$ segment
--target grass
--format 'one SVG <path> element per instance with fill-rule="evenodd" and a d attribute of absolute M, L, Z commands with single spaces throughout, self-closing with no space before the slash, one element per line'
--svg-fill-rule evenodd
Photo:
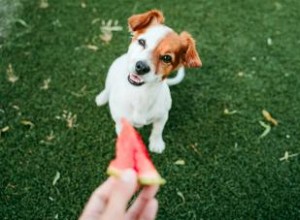
<path fill-rule="evenodd" d="M 167 147 L 162 155 L 150 154 L 162 175 L 168 182 L 161 189 L 158 195 L 160 207 L 157 219 L 298 219 L 300 214 L 299 198 L 300 192 L 300 155 L 284 160 L 279 160 L 287 151 L 291 154 L 300 153 L 300 95 L 299 34 L 300 4 L 298 0 L 276 1 L 252 1 L 218 0 L 206 1 L 120 1 L 88 0 L 84 9 L 78 1 L 49 0 L 49 7 L 43 9 L 39 7 L 39 1 L 22 1 L 23 5 L 17 16 L 18 22 L 13 22 L 11 33 L 2 43 L 0 50 L 0 133 L 0 219 L 77 219 L 92 190 L 107 178 L 105 171 L 114 154 L 114 126 L 107 107 L 99 109 L 94 102 L 95 95 L 103 88 L 106 72 L 113 60 L 126 51 L 129 41 L 126 20 L 132 14 L 155 8 L 163 9 L 166 19 L 166 23 L 177 31 L 188 30 L 195 38 L 204 66 L 199 70 L 188 70 L 184 83 L 172 88 L 173 105 L 164 134 Z M 92 23 L 96 18 L 118 20 L 124 31 L 114 33 L 111 43 L 106 44 L 99 40 L 101 22 Z M 279 126 L 272 126 L 270 133 L 263 138 L 259 138 L 265 129 L 258 121 L 266 122 L 260 112 L 266 108 L 279 122 Z M 13 83 L 7 80 L 7 69 L 11 65 L 9 72 L 19 79 Z M 146 140 L 149 135 L 149 128 L 140 130 Z M 97 46 L 97 51 L 85 48 L 89 44 Z M 185 160 L 185 165 L 174 164 L 178 159 Z M 225 109 L 238 112 L 230 115 L 224 113 Z M 49 84 L 48 89 L 42 88 L 46 79 Z M 61 177 L 52 185 L 58 171 Z"/>

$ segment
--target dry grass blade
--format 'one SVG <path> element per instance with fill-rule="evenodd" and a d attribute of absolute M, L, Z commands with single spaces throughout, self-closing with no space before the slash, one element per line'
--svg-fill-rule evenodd
<path fill-rule="evenodd" d="M 51 78 L 49 78 L 45 80 L 44 79 L 43 84 L 40 88 L 40 89 L 44 90 L 48 90 L 49 89 L 49 85 L 51 81 Z"/>
<path fill-rule="evenodd" d="M 81 6 L 82 8 L 86 8 L 87 6 L 85 2 L 81 2 Z"/>
<path fill-rule="evenodd" d="M 84 85 L 78 92 L 72 91 L 67 91 L 69 92 L 74 96 L 79 97 L 83 97 L 89 94 L 94 92 L 94 90 L 88 90 L 90 91 L 86 90 L 86 87 L 88 86 Z"/>
<path fill-rule="evenodd" d="M 58 116 L 55 117 L 59 120 L 61 119 L 65 121 L 66 121 L 67 124 L 65 125 L 69 128 L 73 128 L 79 126 L 76 124 L 77 120 L 77 115 L 72 113 L 73 112 L 69 112 L 65 110 L 64 109 L 62 117 Z"/>
<path fill-rule="evenodd" d="M 89 44 L 85 46 L 87 47 L 85 48 L 92 50 L 93 51 L 97 51 L 98 49 L 98 47 L 94 45 Z"/>
<path fill-rule="evenodd" d="M 30 121 L 26 120 L 22 120 L 21 123 L 22 124 L 26 126 L 29 126 L 31 130 L 34 126 L 34 124 Z"/>
<path fill-rule="evenodd" d="M 99 36 L 102 41 L 106 43 L 109 43 L 112 39 L 113 36 L 111 32 L 105 32 Z"/>
<path fill-rule="evenodd" d="M 92 20 L 91 24 L 94 24 L 100 21 L 100 18 L 96 18 Z"/>
<path fill-rule="evenodd" d="M 8 126 L 6 126 L 0 130 L 0 132 L 4 133 L 5 132 L 6 132 L 11 128 Z"/>
<path fill-rule="evenodd" d="M 15 74 L 15 73 L 11 64 L 9 64 L 6 73 L 7 71 L 7 78 L 9 82 L 14 83 L 19 79 Z"/>
<path fill-rule="evenodd" d="M 263 108 L 262 113 L 263 115 L 266 120 L 270 122 L 274 125 L 277 126 L 278 125 L 278 121 L 272 117 L 270 113 L 264 109 Z"/>
<path fill-rule="evenodd" d="M 200 151 L 199 151 L 197 147 L 198 145 L 198 143 L 194 143 L 196 144 L 192 144 L 190 145 L 194 152 L 198 154 L 200 156 L 202 156 Z"/>
<path fill-rule="evenodd" d="M 29 26 L 23 19 L 17 19 L 16 22 L 17 23 L 21 25 L 26 28 L 30 27 Z"/>
<path fill-rule="evenodd" d="M 40 2 L 39 7 L 43 9 L 45 9 L 49 7 L 49 5 L 48 0 L 40 0 Z"/>
<path fill-rule="evenodd" d="M 267 42 L 268 46 L 270 46 L 274 43 L 273 42 L 271 38 L 267 38 Z"/>
<path fill-rule="evenodd" d="M 185 202 L 185 198 L 182 192 L 178 191 L 177 190 L 177 194 L 182 200 L 184 204 Z"/>
<path fill-rule="evenodd" d="M 185 161 L 181 159 L 178 160 L 173 163 L 176 165 L 185 165 Z"/>
<path fill-rule="evenodd" d="M 50 142 L 51 141 L 55 138 L 55 136 L 52 130 L 49 135 L 46 136 L 46 140 Z"/>
<path fill-rule="evenodd" d="M 3 127 L 5 128 L 0 129 L 0 137 L 1 139 L 1 134 L 6 132 L 9 131 L 10 127 L 8 126 Z"/>
<path fill-rule="evenodd" d="M 53 186 L 55 186 L 57 182 L 60 178 L 60 172 L 57 171 L 52 183 Z"/>
<path fill-rule="evenodd" d="M 264 132 L 259 136 L 259 138 L 263 138 L 268 135 L 271 130 L 271 126 L 261 121 L 259 121 L 260 125 L 265 128 Z"/>
<path fill-rule="evenodd" d="M 227 115 L 232 115 L 237 113 L 237 111 L 236 110 L 230 111 L 226 108 L 224 110 L 224 114 Z"/>
<path fill-rule="evenodd" d="M 300 153 L 291 154 L 290 155 L 288 151 L 286 151 L 283 157 L 282 157 L 278 160 L 282 161 L 286 160 L 286 162 L 289 158 L 298 156 L 299 154 Z"/>
<path fill-rule="evenodd" d="M 112 21 L 114 20 L 110 19 L 106 22 L 102 20 L 101 27 L 100 27 L 102 34 L 100 35 L 100 39 L 106 43 L 109 43 L 112 39 L 113 35 L 112 32 L 115 31 L 121 31 L 123 30 L 122 26 L 119 26 L 118 24 L 118 20 Z"/>

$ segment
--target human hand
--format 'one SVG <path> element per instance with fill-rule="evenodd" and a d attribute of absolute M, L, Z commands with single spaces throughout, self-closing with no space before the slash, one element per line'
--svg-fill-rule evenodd
<path fill-rule="evenodd" d="M 127 209 L 128 202 L 137 190 L 138 189 L 137 178 L 136 172 L 130 169 L 125 171 L 124 171 L 120 178 L 110 177 L 101 185 L 94 191 L 85 207 L 83 212 L 79 219 L 82 220 L 125 220 L 137 220 L 144 219 L 151 220 L 155 219 L 158 208 L 158 202 L 155 197 L 155 195 L 160 187 L 156 186 L 148 186 L 143 188 L 137 198 L 131 206 Z"/>

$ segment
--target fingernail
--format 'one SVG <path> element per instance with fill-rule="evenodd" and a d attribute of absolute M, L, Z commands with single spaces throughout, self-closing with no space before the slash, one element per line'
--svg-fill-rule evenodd
<path fill-rule="evenodd" d="M 122 173 L 121 178 L 122 181 L 127 183 L 132 182 L 134 182 L 136 178 L 136 174 L 134 170 L 130 169 L 126 170 Z"/>

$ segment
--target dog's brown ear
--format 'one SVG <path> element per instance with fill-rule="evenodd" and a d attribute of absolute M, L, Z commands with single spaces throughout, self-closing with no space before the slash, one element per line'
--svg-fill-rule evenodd
<path fill-rule="evenodd" d="M 164 21 L 164 17 L 162 12 L 158 10 L 151 10 L 149 11 L 144 13 L 131 16 L 128 20 L 128 23 L 130 31 L 134 32 L 135 31 L 143 29 L 151 25 L 156 24 L 162 24 Z"/>
<path fill-rule="evenodd" d="M 202 65 L 202 63 L 196 49 L 196 45 L 195 41 L 192 37 L 188 32 L 182 32 L 180 35 L 183 47 L 183 51 L 185 51 L 182 58 L 183 62 L 183 65 L 187 67 L 201 67 Z"/>

